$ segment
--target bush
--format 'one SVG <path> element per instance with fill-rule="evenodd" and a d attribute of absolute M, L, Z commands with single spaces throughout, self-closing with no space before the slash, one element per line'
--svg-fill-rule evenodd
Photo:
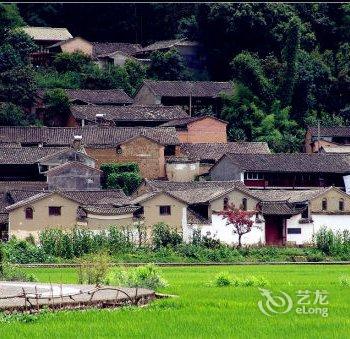
<path fill-rule="evenodd" d="M 151 289 L 156 290 L 167 285 L 166 281 L 162 279 L 158 268 L 153 264 L 146 264 L 148 265 L 138 267 L 134 269 L 127 270 L 123 269 L 119 269 L 115 275 L 113 282 L 124 287 L 138 287 Z"/>
<path fill-rule="evenodd" d="M 139 172 L 139 167 L 137 163 L 105 163 L 107 164 L 102 164 L 100 168 L 106 175 L 108 175 L 112 173 L 133 172 Z"/>
<path fill-rule="evenodd" d="M 126 172 L 124 173 L 112 173 L 108 175 L 106 183 L 106 187 L 109 189 L 121 188 L 127 196 L 128 195 L 129 195 L 138 187 L 142 180 L 141 176 L 137 173 L 131 172 Z"/>
<path fill-rule="evenodd" d="M 53 62 L 53 66 L 55 67 L 57 71 L 62 73 L 64 72 L 73 71 L 78 72 L 82 72 L 87 66 L 92 65 L 91 58 L 87 55 L 81 52 L 68 53 L 64 52 L 56 55 Z"/>
<path fill-rule="evenodd" d="M 343 260 L 349 260 L 350 256 L 350 233 L 346 230 L 342 232 L 337 232 L 335 233 L 331 230 L 324 227 L 319 230 L 319 231 L 316 235 L 315 240 L 316 238 L 316 244 L 317 248 L 327 255 L 340 257 Z"/>
<path fill-rule="evenodd" d="M 111 259 L 110 256 L 105 253 L 100 253 L 96 254 L 90 254 L 85 256 L 79 260 L 78 275 L 78 284 L 93 284 L 98 285 L 105 281 L 109 272 Z"/>
<path fill-rule="evenodd" d="M 216 286 L 221 287 L 227 286 L 231 285 L 231 279 L 229 273 L 224 272 L 220 272 L 216 277 L 215 282 Z"/>
<path fill-rule="evenodd" d="M 177 230 L 172 230 L 168 225 L 162 222 L 158 223 L 153 226 L 152 234 L 152 238 L 153 244 L 156 249 L 158 249 L 162 247 L 171 246 L 175 247 L 176 246 L 182 242 L 182 236 L 175 231 Z"/>
<path fill-rule="evenodd" d="M 33 282 L 37 281 L 36 277 L 32 274 L 28 274 L 27 272 L 19 268 L 10 263 L 6 262 L 2 264 L 2 273 L 0 273 L 0 280 L 15 281 L 24 281 Z"/>

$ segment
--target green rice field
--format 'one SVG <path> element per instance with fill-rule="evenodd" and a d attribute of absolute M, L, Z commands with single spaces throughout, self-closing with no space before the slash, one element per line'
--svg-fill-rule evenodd
<path fill-rule="evenodd" d="M 255 266 L 165 267 L 160 270 L 169 285 L 161 291 L 178 297 L 157 300 L 148 306 L 141 308 L 106 309 L 102 310 L 97 309 L 80 311 L 63 311 L 41 315 L 33 322 L 13 321 L 0 323 L 0 338 L 113 338 L 272 338 L 350 338 L 350 267 L 345 265 L 262 265 Z M 259 288 L 254 286 L 226 287 L 217 287 L 212 283 L 219 272 L 228 272 L 232 277 L 245 278 L 249 276 L 264 277 L 270 284 L 264 288 L 271 291 L 276 296 L 281 296 L 280 291 L 289 295 L 293 303 L 289 313 L 274 313 L 270 316 L 263 314 L 258 307 L 258 303 L 261 299 L 264 310 L 268 310 L 265 297 L 261 296 Z M 74 269 L 48 269 L 29 269 L 42 282 L 77 283 L 77 275 Z M 326 308 L 328 316 L 323 316 L 319 313 L 315 314 L 298 314 L 297 309 L 301 307 L 298 291 L 309 297 L 309 304 L 305 305 L 307 311 Z M 315 299 L 317 289 L 323 295 L 322 304 Z M 275 306 L 274 310 L 281 311 L 286 310 Z"/>

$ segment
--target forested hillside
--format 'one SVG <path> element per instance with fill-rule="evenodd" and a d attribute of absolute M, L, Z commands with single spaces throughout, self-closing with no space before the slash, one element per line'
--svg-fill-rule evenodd
<path fill-rule="evenodd" d="M 180 79 L 234 80 L 235 92 L 228 97 L 220 117 L 229 121 L 229 135 L 232 140 L 252 140 L 267 141 L 275 151 L 299 151 L 306 125 L 314 125 L 319 119 L 323 125 L 339 125 L 348 123 L 350 108 L 350 80 L 349 76 L 350 58 L 350 4 L 138 4 L 18 4 L 18 13 L 14 5 L 0 5 L 0 28 L 3 36 L 0 40 L 0 101 L 10 102 L 0 111 L 0 123 L 9 124 L 30 120 L 28 116 L 13 121 L 7 117 L 10 111 L 15 111 L 20 116 L 35 87 L 58 88 L 123 88 L 132 95 L 144 77 Z M 144 45 L 160 40 L 184 37 L 202 42 L 207 57 L 206 70 L 200 75 L 187 72 L 177 54 L 155 56 L 149 70 L 143 69 L 140 65 L 130 64 L 122 68 L 116 68 L 109 72 L 98 70 L 87 60 L 72 62 L 57 61 L 54 69 L 33 69 L 26 60 L 31 46 L 22 35 L 20 40 L 27 48 L 18 48 L 19 44 L 13 41 L 19 38 L 5 28 L 19 26 L 21 20 L 32 26 L 66 27 L 75 36 L 81 36 L 91 41 L 114 41 L 138 43 Z"/>

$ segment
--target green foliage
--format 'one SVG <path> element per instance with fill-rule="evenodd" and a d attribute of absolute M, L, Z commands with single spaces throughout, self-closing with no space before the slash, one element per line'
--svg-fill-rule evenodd
<path fill-rule="evenodd" d="M 167 282 L 162 278 L 160 273 L 159 268 L 152 264 L 146 264 L 148 265 L 138 267 L 134 269 L 118 269 L 114 277 L 108 282 L 115 284 L 119 286 L 130 287 L 136 287 L 147 288 L 152 290 L 156 290 L 162 287 L 167 286 Z"/>
<path fill-rule="evenodd" d="M 178 234 L 176 230 L 171 229 L 170 226 L 162 222 L 158 222 L 160 223 L 155 224 L 152 229 L 152 241 L 155 248 L 158 249 L 162 247 L 171 246 L 175 246 L 181 243 L 182 242 L 182 238 L 180 234 Z"/>
<path fill-rule="evenodd" d="M 0 104 L 0 125 L 5 126 L 18 126 L 25 125 L 28 123 L 25 115 L 21 108 L 11 103 L 3 103 L 5 104 Z"/>
<path fill-rule="evenodd" d="M 180 38 L 185 38 L 190 40 L 195 41 L 197 40 L 199 36 L 198 27 L 198 23 L 195 15 L 190 15 L 192 16 L 181 18 L 178 23 L 178 32 L 177 36 Z"/>
<path fill-rule="evenodd" d="M 125 63 L 124 67 L 123 67 L 126 73 L 130 88 L 130 95 L 134 95 L 137 90 L 142 84 L 143 82 L 146 77 L 147 68 L 139 62 L 132 60 L 127 59 Z"/>
<path fill-rule="evenodd" d="M 339 282 L 341 287 L 344 287 L 349 288 L 350 286 L 350 276 L 348 275 L 341 275 L 343 276 L 339 277 Z"/>
<path fill-rule="evenodd" d="M 78 284 L 93 284 L 98 285 L 104 282 L 106 279 L 110 269 L 110 264 L 111 260 L 110 256 L 105 253 L 99 253 L 93 254 L 86 255 L 79 260 L 78 275 Z"/>
<path fill-rule="evenodd" d="M 283 61 L 284 61 L 286 70 L 285 71 L 283 83 L 281 85 L 281 99 L 284 106 L 289 106 L 292 101 L 294 86 L 296 80 L 297 66 L 297 58 L 300 47 L 300 21 L 297 17 L 293 17 L 290 22 L 287 33 L 286 44 L 282 51 Z"/>
<path fill-rule="evenodd" d="M 60 73 L 53 69 L 50 68 L 46 69 L 40 69 L 36 70 L 35 75 L 35 80 L 39 88 L 46 89 L 53 89 L 57 88 L 68 89 L 77 89 L 81 87 L 81 79 L 82 75 L 76 72 L 70 72 Z"/>
<path fill-rule="evenodd" d="M 33 282 L 37 281 L 36 277 L 32 274 L 28 273 L 24 270 L 8 262 L 4 262 L 3 267 L 2 274 L 0 274 L 0 280 L 13 281 L 26 281 Z"/>
<path fill-rule="evenodd" d="M 342 232 L 337 232 L 335 233 L 331 230 L 324 227 L 317 232 L 315 237 L 316 247 L 324 253 L 324 254 L 340 258 L 342 260 L 349 260 L 350 256 L 350 232 L 346 230 Z"/>
<path fill-rule="evenodd" d="M 58 53 L 55 57 L 53 61 L 53 65 L 58 72 L 62 73 L 71 71 L 74 72 L 83 72 L 88 66 L 92 67 L 92 63 L 91 58 L 87 55 L 81 52 L 67 53 L 69 52 L 61 52 L 63 53 Z"/>
<path fill-rule="evenodd" d="M 160 80 L 186 80 L 189 76 L 188 70 L 185 65 L 184 60 L 180 53 L 175 49 L 171 49 L 165 52 L 158 51 L 152 52 L 150 57 L 151 61 L 150 66 L 148 72 L 149 77 Z"/>
<path fill-rule="evenodd" d="M 122 188 L 125 194 L 129 195 L 138 187 L 142 180 L 142 178 L 139 173 L 139 167 L 137 163 L 110 163 L 108 164 L 102 164 L 101 169 L 103 172 L 103 181 L 102 183 L 103 187 L 111 189 L 116 188 Z"/>
<path fill-rule="evenodd" d="M 216 276 L 215 281 L 215 285 L 218 287 L 223 287 L 231 285 L 231 278 L 229 274 L 230 273 L 225 272 L 221 272 Z"/>
<path fill-rule="evenodd" d="M 62 126 L 66 120 L 70 112 L 70 104 L 69 99 L 65 90 L 57 88 L 58 89 L 53 89 L 46 91 L 43 100 L 46 108 L 44 114 L 44 119 L 45 125 L 52 126 Z"/>
<path fill-rule="evenodd" d="M 0 6 L 0 41 L 2 40 L 9 30 L 20 26 L 24 25 L 24 22 L 20 15 L 17 7 L 16 4 L 7 4 L 1 3 Z"/>

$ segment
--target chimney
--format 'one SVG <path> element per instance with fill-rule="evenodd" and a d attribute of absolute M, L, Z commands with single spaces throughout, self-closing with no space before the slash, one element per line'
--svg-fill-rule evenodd
<path fill-rule="evenodd" d="M 74 135 L 73 146 L 74 149 L 78 151 L 81 150 L 82 146 L 82 135 Z"/>

